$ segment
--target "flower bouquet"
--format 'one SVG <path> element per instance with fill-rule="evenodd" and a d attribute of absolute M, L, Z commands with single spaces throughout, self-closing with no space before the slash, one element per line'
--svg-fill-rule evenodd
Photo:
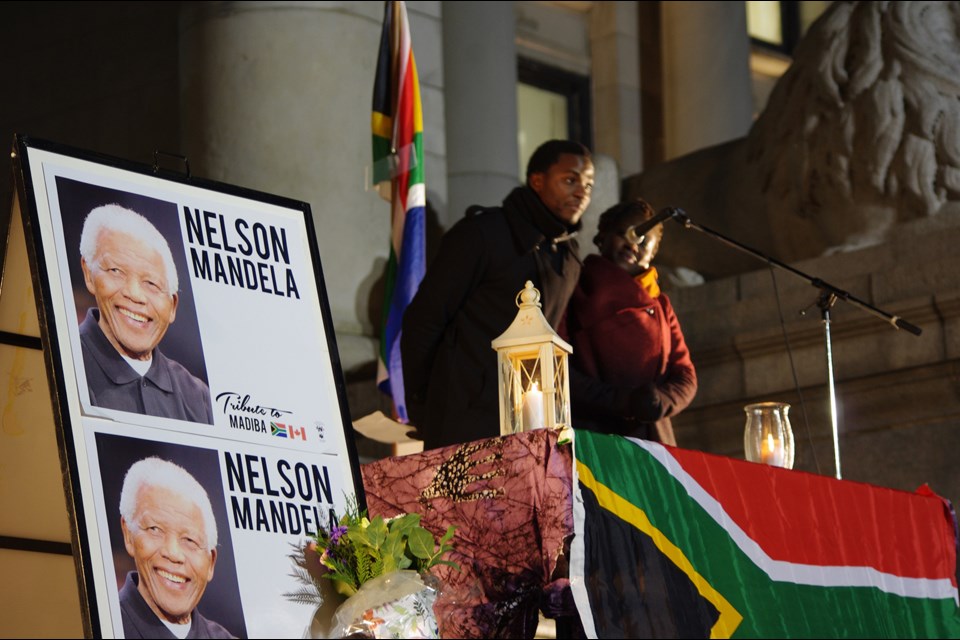
<path fill-rule="evenodd" d="M 429 572 L 432 567 L 442 563 L 460 569 L 454 562 L 442 559 L 450 550 L 455 528 L 450 526 L 439 541 L 420 525 L 420 514 L 405 514 L 386 520 L 379 516 L 370 519 L 351 502 L 346 512 L 329 531 L 322 529 L 313 534 L 299 552 L 292 554 L 296 568 L 293 574 L 307 587 L 286 595 L 299 601 L 322 605 L 322 581 L 331 581 L 337 592 L 348 598 L 334 613 L 332 626 L 327 633 L 331 637 L 407 638 L 438 638 L 437 624 L 432 607 L 438 592 L 438 582 Z"/>

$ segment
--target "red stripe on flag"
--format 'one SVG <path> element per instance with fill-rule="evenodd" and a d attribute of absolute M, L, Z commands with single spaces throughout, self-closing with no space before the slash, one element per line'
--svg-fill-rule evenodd
<path fill-rule="evenodd" d="M 949 579 L 956 587 L 955 536 L 953 523 L 946 513 L 943 501 L 938 497 L 875 487 L 865 493 L 859 483 L 790 470 L 670 447 L 669 451 L 687 473 L 720 504 L 731 519 L 774 560 L 825 566 L 864 566 L 898 576 L 932 579 Z M 941 527 L 916 527 L 915 523 L 943 522 Z"/>
<path fill-rule="evenodd" d="M 396 149 L 400 151 L 398 159 L 399 163 L 398 174 L 401 178 L 398 182 L 398 197 L 404 212 L 410 207 L 406 197 L 409 191 L 409 173 L 411 169 L 411 155 L 413 151 L 412 145 L 414 138 L 414 119 L 413 115 L 414 99 L 412 64 L 409 58 L 404 66 L 405 72 L 400 85 L 400 97 L 395 124 L 397 128 L 396 141 Z"/>

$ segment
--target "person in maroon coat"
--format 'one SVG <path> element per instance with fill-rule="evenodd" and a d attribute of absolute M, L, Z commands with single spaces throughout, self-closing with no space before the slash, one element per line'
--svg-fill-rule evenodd
<path fill-rule="evenodd" d="M 564 330 L 573 348 L 571 365 L 582 374 L 622 389 L 632 389 L 629 412 L 610 406 L 601 406 L 587 398 L 577 398 L 576 386 L 572 390 L 573 426 L 657 441 L 676 446 L 676 441 L 670 419 L 689 405 L 697 391 L 697 375 L 676 315 L 668 297 L 659 289 L 656 269 L 650 265 L 658 250 L 663 234 L 662 223 L 639 237 L 633 228 L 656 215 L 653 208 L 641 198 L 611 207 L 601 215 L 597 234 L 594 239 L 602 254 L 585 258 L 578 285 L 569 303 Z"/>

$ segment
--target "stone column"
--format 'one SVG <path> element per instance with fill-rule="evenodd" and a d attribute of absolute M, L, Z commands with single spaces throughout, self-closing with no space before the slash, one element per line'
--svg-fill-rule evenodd
<path fill-rule="evenodd" d="M 518 123 L 516 101 L 517 63 L 515 43 L 513 2 L 451 2 L 443 4 L 443 48 L 447 152 L 448 200 L 446 219 L 440 222 L 447 228 L 461 218 L 466 208 L 471 204 L 498 205 L 511 189 L 518 184 L 519 167 L 516 135 Z"/>
<path fill-rule="evenodd" d="M 383 274 L 389 248 L 390 208 L 369 186 L 372 149 L 370 125 L 373 86 L 383 15 L 383 3 L 375 2 L 184 2 L 181 17 L 181 83 L 182 145 L 196 175 L 310 203 L 344 372 L 375 360 Z M 425 121 L 426 176 L 428 193 L 444 195 L 442 168 L 442 85 L 439 2 L 410 2 L 408 8 L 414 51 L 417 59 Z"/>
<path fill-rule="evenodd" d="M 663 31 L 665 142 L 666 160 L 744 136 L 751 126 L 753 111 L 749 62 L 750 49 L 746 26 L 746 10 L 743 2 L 726 1 L 714 2 L 661 2 Z"/>
<path fill-rule="evenodd" d="M 622 175 L 632 175 L 643 170 L 640 94 L 639 46 L 637 28 L 637 3 L 613 2 L 597 2 L 591 10 L 590 19 L 594 124 L 594 151 L 598 154 L 607 154 L 615 160 Z"/>

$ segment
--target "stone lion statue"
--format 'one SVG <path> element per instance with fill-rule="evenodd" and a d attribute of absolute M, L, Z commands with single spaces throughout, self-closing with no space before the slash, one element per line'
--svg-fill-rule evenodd
<path fill-rule="evenodd" d="M 657 166 L 628 181 L 627 196 L 642 196 L 659 205 L 683 205 L 692 219 L 781 260 L 791 261 L 884 242 L 896 225 L 931 216 L 948 216 L 960 222 L 960 2 L 834 2 L 809 30 L 795 51 L 794 62 L 774 88 L 767 106 L 745 138 L 706 149 Z M 667 265 L 686 266 L 712 278 L 758 268 L 757 260 L 717 250 L 716 240 L 692 233 L 681 242 L 665 243 L 661 258 Z"/>

